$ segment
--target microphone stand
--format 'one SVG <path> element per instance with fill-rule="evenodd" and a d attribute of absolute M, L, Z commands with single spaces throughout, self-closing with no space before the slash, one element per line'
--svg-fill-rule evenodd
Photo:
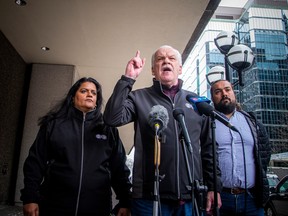
<path fill-rule="evenodd" d="M 211 126 L 212 136 L 213 154 L 213 168 L 214 192 L 214 202 L 213 215 L 218 216 L 219 216 L 218 200 L 217 187 L 217 175 L 216 152 L 216 145 L 215 130 L 216 126 L 215 121 L 215 116 L 214 112 L 211 116 Z"/>
<path fill-rule="evenodd" d="M 190 191 L 191 191 L 192 211 L 192 215 L 194 215 L 194 200 L 196 203 L 195 199 L 194 194 L 193 175 L 192 177 L 190 166 L 188 160 L 187 151 L 186 146 L 183 140 L 184 140 L 182 137 L 181 141 L 183 148 L 184 157 L 186 165 L 189 181 L 189 186 L 187 186 Z M 196 213 L 196 216 L 200 214 L 199 213 L 196 205 L 195 209 Z M 186 143 L 190 146 L 192 144 L 190 143 Z M 194 162 L 192 162 L 192 166 L 194 166 Z M 191 153 L 193 156 L 193 149 Z"/>
<path fill-rule="evenodd" d="M 197 203 L 197 199 L 195 199 L 195 191 L 197 191 L 198 199 L 200 199 L 201 206 L 203 204 L 203 200 L 202 200 L 204 191 L 207 191 L 207 187 L 203 186 L 200 186 L 200 184 L 199 180 L 194 180 L 194 166 L 193 149 L 191 143 L 190 137 L 184 120 L 184 111 L 180 109 L 174 109 L 173 111 L 173 115 L 175 119 L 179 122 L 180 130 L 180 135 L 179 139 L 183 147 L 183 152 L 187 171 L 188 177 L 189 185 L 186 185 L 186 187 L 190 192 L 191 190 L 191 203 L 192 207 L 191 211 L 192 215 L 196 215 L 197 216 L 199 215 L 199 211 Z M 190 162 L 188 161 L 187 147 L 191 155 L 192 160 L 191 161 L 193 174 L 191 174 Z"/>
<path fill-rule="evenodd" d="M 154 159 L 155 171 L 154 188 L 154 193 L 153 210 L 153 216 L 158 216 L 159 204 L 159 174 L 160 156 L 160 143 L 158 138 L 157 131 L 156 132 L 155 136 L 154 149 Z"/>
<path fill-rule="evenodd" d="M 197 199 L 195 199 L 195 196 L 194 189 L 196 189 L 198 193 L 199 192 L 200 201 L 201 205 L 203 201 L 202 198 L 204 197 L 200 195 L 203 192 L 207 190 L 207 187 L 205 186 L 200 186 L 200 184 L 198 180 L 196 181 L 195 179 L 195 187 L 194 185 L 194 181 L 193 176 L 191 173 L 191 171 L 187 154 L 187 145 L 190 151 L 192 149 L 191 154 L 193 158 L 193 151 L 191 145 L 191 143 L 187 143 L 186 140 L 185 142 L 183 138 L 180 140 L 183 146 L 183 150 L 184 156 L 185 161 L 188 174 L 189 182 L 189 186 L 186 187 L 191 191 L 192 215 L 198 216 L 200 215 L 199 210 L 198 204 L 197 203 Z M 192 164 L 194 170 L 194 161 L 192 157 Z M 201 215 L 203 215 L 202 213 Z"/>

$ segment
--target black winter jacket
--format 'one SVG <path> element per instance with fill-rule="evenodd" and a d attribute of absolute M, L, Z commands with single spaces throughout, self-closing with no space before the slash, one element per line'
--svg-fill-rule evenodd
<path fill-rule="evenodd" d="M 271 154 L 271 146 L 269 141 L 269 137 L 264 126 L 261 122 L 257 121 L 256 118 L 253 113 L 250 112 L 248 113 L 242 110 L 240 112 L 243 114 L 247 121 L 250 127 L 254 140 L 255 145 L 254 149 L 254 153 L 256 165 L 256 173 L 255 194 L 256 198 L 255 199 L 259 207 L 264 207 L 269 198 L 269 185 L 268 180 L 266 175 L 267 171 L 267 167 L 269 163 Z"/>
<path fill-rule="evenodd" d="M 167 109 L 169 117 L 167 128 L 162 132 L 161 143 L 159 174 L 164 177 L 160 182 L 159 193 L 161 198 L 173 200 L 184 199 L 191 199 L 191 192 L 187 189 L 189 185 L 189 180 L 183 152 L 183 146 L 184 142 L 181 142 L 180 129 L 177 122 L 173 117 L 173 108 L 181 108 L 184 112 L 185 120 L 193 148 L 193 153 L 188 152 L 188 158 L 193 180 L 198 180 L 202 181 L 204 176 L 205 183 L 211 191 L 214 189 L 213 180 L 213 167 L 212 146 L 209 119 L 197 114 L 186 100 L 186 95 L 194 93 L 181 89 L 183 81 L 179 80 L 179 91 L 175 96 L 174 101 L 164 94 L 160 82 L 154 79 L 153 86 L 133 91 L 131 91 L 135 80 L 122 76 L 116 85 L 112 95 L 108 101 L 104 114 L 104 120 L 108 125 L 115 126 L 120 126 L 128 123 L 133 122 L 135 131 L 134 138 L 135 151 L 133 173 L 133 183 L 132 198 L 141 198 L 152 199 L 153 195 L 154 171 L 155 171 L 154 162 L 155 131 L 149 124 L 148 115 L 154 105 L 162 105 Z M 218 179 L 217 189 L 221 191 L 220 174 L 219 168 L 217 169 Z"/>
<path fill-rule="evenodd" d="M 21 190 L 23 204 L 32 203 L 40 203 L 40 215 L 62 216 L 65 215 L 109 215 L 112 205 L 111 194 L 111 184 L 122 207 L 129 207 L 129 193 L 131 185 L 128 180 L 129 170 L 125 164 L 126 158 L 125 150 L 119 137 L 117 129 L 105 126 L 102 119 L 102 115 L 98 113 L 98 118 L 94 111 L 85 114 L 73 107 L 70 113 L 66 119 L 61 118 L 55 119 L 41 126 L 35 141 L 31 147 L 27 158 L 24 164 L 24 189 Z"/>

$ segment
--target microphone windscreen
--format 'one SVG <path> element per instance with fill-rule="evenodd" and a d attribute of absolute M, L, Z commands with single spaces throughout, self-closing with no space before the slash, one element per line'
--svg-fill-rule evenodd
<path fill-rule="evenodd" d="M 158 123 L 160 125 L 160 129 L 158 129 L 164 131 L 162 130 L 166 129 L 169 119 L 168 112 L 166 108 L 164 106 L 160 105 L 157 105 L 153 106 L 149 114 L 148 120 L 149 124 L 152 128 L 155 128 L 155 124 Z"/>

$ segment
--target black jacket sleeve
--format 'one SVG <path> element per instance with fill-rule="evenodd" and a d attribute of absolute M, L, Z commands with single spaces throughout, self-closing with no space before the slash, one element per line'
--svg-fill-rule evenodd
<path fill-rule="evenodd" d="M 23 202 L 23 204 L 32 203 L 39 203 L 41 198 L 40 195 L 40 185 L 46 172 L 47 166 L 48 157 L 47 138 L 46 140 L 47 132 L 47 127 L 41 126 L 36 138 L 29 151 L 28 157 L 25 160 L 23 169 L 24 175 L 24 187 L 21 191 L 21 196 L 20 198 Z"/>
<path fill-rule="evenodd" d="M 119 136 L 118 130 L 115 128 L 111 128 L 111 132 L 113 137 L 112 142 L 114 142 L 114 147 L 110 162 L 111 170 L 111 181 L 112 187 L 116 195 L 116 199 L 120 200 L 119 201 L 119 207 L 122 208 L 129 208 L 130 206 L 130 190 L 132 185 L 129 181 L 129 177 L 130 171 L 128 167 L 126 165 L 126 154 L 121 140 Z"/>
<path fill-rule="evenodd" d="M 269 140 L 269 136 L 263 124 L 259 122 L 258 123 L 259 128 L 258 135 L 258 142 L 260 146 L 259 147 L 262 151 L 261 157 L 263 168 L 267 173 L 267 168 L 270 160 L 271 154 L 271 144 Z"/>
<path fill-rule="evenodd" d="M 121 126 L 131 122 L 134 120 L 135 112 L 135 110 L 133 102 L 134 101 L 129 98 L 130 97 L 129 93 L 131 92 L 133 84 L 136 82 L 132 79 L 124 76 L 122 76 L 120 80 L 117 83 L 111 96 L 108 101 L 103 115 L 105 123 L 108 125 L 113 126 Z"/>

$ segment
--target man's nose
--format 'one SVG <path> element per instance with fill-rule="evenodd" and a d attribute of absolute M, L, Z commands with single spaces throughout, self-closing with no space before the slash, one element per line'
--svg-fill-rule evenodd
<path fill-rule="evenodd" d="M 222 98 L 227 98 L 227 92 L 226 91 L 222 91 Z"/>
<path fill-rule="evenodd" d="M 165 64 L 166 63 L 170 62 L 169 58 L 167 57 L 165 57 L 164 60 Z"/>

